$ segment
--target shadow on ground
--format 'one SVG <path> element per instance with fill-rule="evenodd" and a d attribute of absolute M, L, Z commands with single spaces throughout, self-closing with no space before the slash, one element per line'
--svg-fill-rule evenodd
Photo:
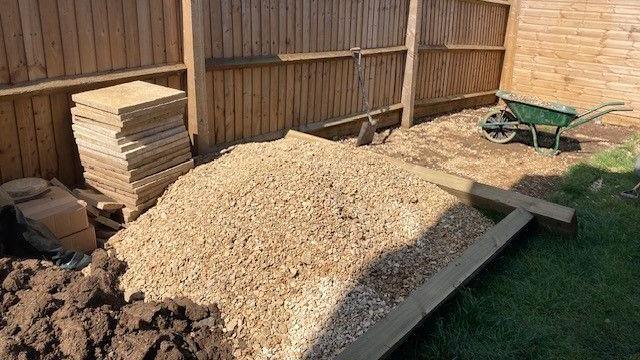
<path fill-rule="evenodd" d="M 628 150 L 610 151 L 607 156 L 596 157 L 597 164 L 578 164 L 563 177 L 524 176 L 518 184 L 536 182 L 553 183 L 558 190 L 550 197 L 551 201 L 576 208 L 578 215 L 578 236 L 574 239 L 537 228 L 515 242 L 472 281 L 432 315 L 389 356 L 393 359 L 554 358 L 627 358 L 640 355 L 640 257 L 639 224 L 640 201 L 620 199 L 619 193 L 634 186 L 637 181 L 632 172 L 632 160 Z M 402 288 L 407 285 L 399 280 L 420 272 L 422 283 L 452 259 L 446 256 L 446 243 L 433 247 L 434 258 L 440 256 L 436 266 L 430 266 L 429 259 L 416 262 L 415 268 L 401 269 L 391 266 L 400 258 L 419 250 L 421 241 L 417 239 L 413 245 L 385 254 L 361 273 L 361 282 L 369 284 L 381 299 L 389 300 L 393 289 Z M 307 359 L 316 358 L 324 352 L 323 346 L 339 334 L 349 316 L 354 310 L 350 300 L 361 291 L 354 288 L 337 307 L 331 319 L 324 327 L 325 331 L 308 353 Z M 451 208 L 441 219 L 457 215 L 457 208 Z M 434 228 L 426 231 L 420 238 L 434 236 Z M 496 222 L 503 217 L 494 213 L 486 213 Z M 347 322 L 363 322 L 356 318 Z M 417 288 L 416 280 L 410 288 Z M 454 256 L 465 250 L 460 248 Z"/>

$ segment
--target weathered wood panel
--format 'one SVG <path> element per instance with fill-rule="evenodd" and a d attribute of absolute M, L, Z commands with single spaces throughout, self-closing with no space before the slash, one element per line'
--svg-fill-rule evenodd
<path fill-rule="evenodd" d="M 623 100 L 637 111 L 608 117 L 612 122 L 640 126 L 640 36 L 637 30 L 640 19 L 640 2 L 624 0 L 565 0 L 561 1 L 521 0 L 512 82 L 512 90 L 571 104 L 584 109 L 611 99 Z"/>
<path fill-rule="evenodd" d="M 209 11 L 207 23 L 212 27 L 205 32 L 205 44 L 213 49 L 207 59 L 209 99 L 214 103 L 209 114 L 210 142 L 214 144 L 227 143 L 283 130 L 355 115 L 364 111 L 358 91 L 354 66 L 348 52 L 353 47 L 379 52 L 364 57 L 364 77 L 369 101 L 373 109 L 391 107 L 401 102 L 406 54 L 406 48 L 392 50 L 405 45 L 410 0 L 334 0 L 330 1 L 298 0 L 243 1 L 209 0 L 205 7 Z M 499 87 L 509 6 L 501 3 L 458 0 L 423 0 L 417 64 L 416 103 L 419 107 L 424 101 L 493 90 Z M 495 100 L 484 95 L 483 102 Z"/>
<path fill-rule="evenodd" d="M 491 91 L 499 89 L 504 52 L 503 48 L 509 11 L 509 6 L 495 3 L 459 0 L 425 0 L 422 11 L 423 17 L 420 40 L 422 47 L 419 57 L 418 85 L 416 91 L 416 105 L 424 104 L 431 105 L 433 99 L 445 99 L 455 96 Z"/>
<path fill-rule="evenodd" d="M 19 87 L 65 76 L 86 75 L 138 68 L 142 66 L 180 63 L 182 59 L 180 4 L 179 0 L 124 0 L 120 1 L 90 0 L 1 0 L 0 9 L 0 87 Z M 58 88 L 55 92 L 0 101 L 0 125 L 3 129 L 0 144 L 0 182 L 26 176 L 56 177 L 69 185 L 81 180 L 78 157 L 72 134 L 69 93 Z M 176 87 L 183 87 L 180 74 L 153 81 Z"/>
<path fill-rule="evenodd" d="M 283 129 L 315 127 L 361 118 L 364 110 L 350 49 L 357 46 L 363 49 L 365 86 L 372 109 L 388 124 L 395 123 L 404 107 L 402 98 L 407 52 L 407 33 L 410 0 L 206 0 L 191 3 L 193 14 L 183 14 L 181 0 L 0 0 L 0 122 L 7 135 L 0 140 L 0 182 L 24 176 L 58 177 L 69 185 L 82 179 L 71 131 L 69 107 L 73 105 L 69 98 L 71 92 L 145 77 L 161 85 L 185 89 L 184 69 L 190 69 L 190 80 L 205 83 L 191 89 L 192 108 L 208 114 L 203 121 L 192 120 L 188 124 L 192 133 L 198 135 L 202 152 L 230 143 L 282 133 Z M 508 3 L 500 1 L 421 0 L 422 10 L 415 15 L 421 20 L 413 30 L 418 34 L 411 49 L 419 51 L 413 66 L 415 76 L 414 97 L 418 116 L 451 109 L 442 106 L 457 98 L 456 106 L 470 103 L 469 94 L 482 103 L 494 101 L 486 92 L 496 88 L 500 77 Z M 194 35 L 181 24 L 201 11 L 202 18 L 195 27 L 203 33 Z M 204 39 L 189 46 L 188 65 L 183 64 L 183 46 L 187 39 Z M 193 74 L 194 65 L 206 60 L 206 75 Z M 205 59 L 192 50 L 201 43 Z"/>

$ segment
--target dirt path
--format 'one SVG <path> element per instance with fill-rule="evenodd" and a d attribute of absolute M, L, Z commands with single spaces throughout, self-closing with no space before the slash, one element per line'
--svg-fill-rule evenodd
<path fill-rule="evenodd" d="M 507 189 L 513 189 L 528 195 L 542 197 L 554 189 L 561 175 L 572 165 L 587 158 L 597 151 L 622 143 L 634 133 L 632 129 L 592 123 L 568 132 L 561 140 L 561 155 L 554 157 L 539 155 L 534 151 L 529 131 L 521 131 L 513 142 L 505 145 L 494 144 L 484 139 L 479 132 L 477 123 L 490 108 L 478 108 L 428 119 L 409 129 L 393 128 L 377 134 L 373 144 L 367 148 L 373 151 L 405 160 L 405 161 L 459 175 L 481 182 Z M 542 144 L 547 147 L 552 144 L 553 136 L 541 133 Z M 355 139 L 347 139 L 343 142 L 355 143 Z"/>

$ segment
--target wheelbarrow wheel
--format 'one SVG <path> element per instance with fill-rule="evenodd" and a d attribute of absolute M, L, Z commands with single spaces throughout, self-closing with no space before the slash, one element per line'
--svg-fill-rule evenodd
<path fill-rule="evenodd" d="M 494 143 L 503 144 L 507 143 L 513 140 L 517 134 L 517 125 L 513 124 L 519 122 L 513 114 L 506 110 L 494 110 L 486 115 L 481 122 L 480 125 L 482 132 L 485 138 Z"/>

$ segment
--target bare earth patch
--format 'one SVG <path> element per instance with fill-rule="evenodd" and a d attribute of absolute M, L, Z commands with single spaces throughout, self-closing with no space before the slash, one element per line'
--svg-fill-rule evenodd
<path fill-rule="evenodd" d="M 156 206 L 108 242 L 129 266 L 121 281 L 126 290 L 142 290 L 149 299 L 185 296 L 199 303 L 214 303 L 219 306 L 225 325 L 225 335 L 235 343 L 234 355 L 242 359 L 267 358 L 289 359 L 304 358 L 331 358 L 404 299 L 410 292 L 464 251 L 473 240 L 493 224 L 474 209 L 461 204 L 457 199 L 433 185 L 395 168 L 375 154 L 338 144 L 310 144 L 293 138 L 268 143 L 239 145 L 214 161 L 199 166 L 173 184 Z"/>
<path fill-rule="evenodd" d="M 480 182 L 507 189 L 513 189 L 528 195 L 542 197 L 554 189 L 560 176 L 572 165 L 600 150 L 622 143 L 633 134 L 633 130 L 619 127 L 591 123 L 565 133 L 561 141 L 561 154 L 553 158 L 535 153 L 530 131 L 521 131 L 512 143 L 501 145 L 492 143 L 482 137 L 477 124 L 491 108 L 471 109 L 434 118 L 427 119 L 408 129 L 396 128 L 383 131 L 377 134 L 372 145 L 365 147 L 371 151 L 395 157 L 405 161 L 469 178 Z M 541 134 L 541 139 L 544 146 L 550 146 L 553 140 L 550 135 Z M 355 139 L 347 139 L 342 141 L 350 145 L 355 144 Z"/>

